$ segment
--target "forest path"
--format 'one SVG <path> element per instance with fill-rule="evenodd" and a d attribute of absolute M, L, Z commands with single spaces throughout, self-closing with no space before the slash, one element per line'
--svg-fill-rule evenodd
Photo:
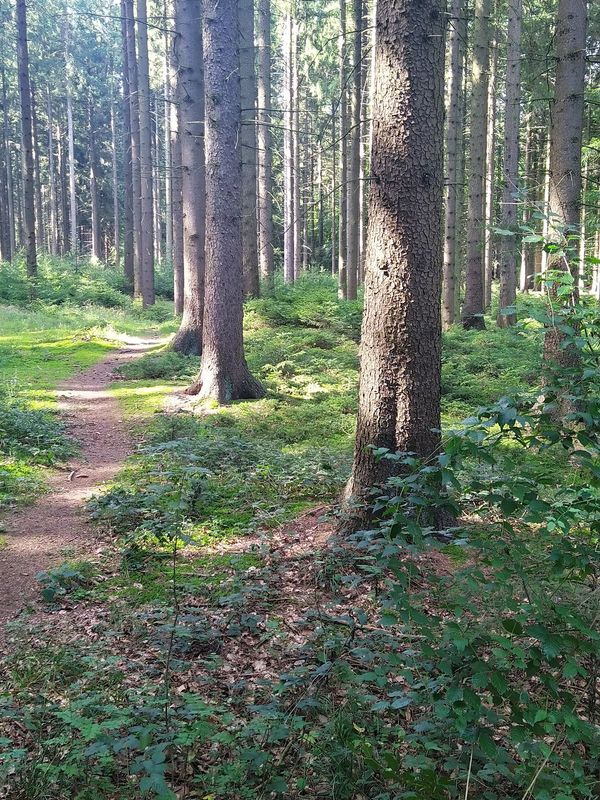
<path fill-rule="evenodd" d="M 15 511 L 5 517 L 6 547 L 0 550 L 0 650 L 4 633 L 4 624 L 15 616 L 39 592 L 36 575 L 63 560 L 65 556 L 78 558 L 92 553 L 98 544 L 85 513 L 85 503 L 102 484 L 114 477 L 133 448 L 132 438 L 124 424 L 118 401 L 108 392 L 117 367 L 139 357 L 160 343 L 158 338 L 125 337 L 125 346 L 88 369 L 77 373 L 60 385 L 56 391 L 60 414 L 70 434 L 79 442 L 81 449 L 64 470 L 52 474 L 48 482 L 48 491 L 29 506 Z"/>

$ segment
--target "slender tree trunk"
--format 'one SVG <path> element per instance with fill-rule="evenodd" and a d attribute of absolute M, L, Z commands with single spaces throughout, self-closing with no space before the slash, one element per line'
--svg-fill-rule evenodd
<path fill-rule="evenodd" d="M 70 15 L 68 9 L 65 18 L 65 48 L 66 86 L 67 128 L 69 177 L 69 246 L 68 250 L 77 261 L 78 255 L 77 222 L 76 168 L 75 157 L 73 111 L 72 89 L 73 65 L 70 50 Z"/>
<path fill-rule="evenodd" d="M 241 142 L 242 164 L 242 244 L 244 295 L 248 297 L 257 297 L 259 293 L 259 277 L 257 236 L 258 232 L 257 221 L 257 171 L 256 166 L 257 150 L 256 117 L 257 89 L 255 67 L 254 26 L 254 0 L 238 0 L 238 9 L 240 36 L 240 76 L 242 115 Z"/>
<path fill-rule="evenodd" d="M 138 81 L 138 70 L 135 40 L 135 32 L 133 4 L 133 0 L 122 0 L 125 23 L 126 62 L 128 71 L 131 135 L 131 154 L 133 201 L 134 266 L 134 297 L 143 302 L 144 286 L 142 252 L 144 246 L 142 232 L 142 209 L 141 200 L 142 192 L 141 169 L 140 119 Z"/>
<path fill-rule="evenodd" d="M 69 203 L 67 183 L 67 173 L 68 171 L 66 150 L 64 140 L 66 131 L 57 125 L 57 138 L 59 174 L 61 221 L 60 232 L 61 230 L 61 242 L 60 251 L 62 256 L 69 252 L 69 236 L 70 232 L 69 211 Z"/>
<path fill-rule="evenodd" d="M 125 0 L 121 0 L 122 73 L 122 86 L 123 96 L 122 105 L 123 127 L 123 158 L 124 180 L 124 206 L 123 210 L 124 224 L 123 238 L 124 252 L 124 273 L 128 287 L 133 291 L 135 280 L 135 270 L 134 263 L 136 258 L 135 249 L 134 218 L 134 191 L 136 184 L 132 160 L 132 140 L 133 136 L 132 125 L 131 97 L 130 78 L 131 68 L 129 62 L 127 8 Z"/>
<path fill-rule="evenodd" d="M 31 85 L 31 108 L 34 166 L 34 183 L 36 238 L 36 245 L 39 250 L 43 250 L 45 241 L 44 222 L 44 213 L 42 197 L 42 186 L 40 170 L 40 150 L 38 132 L 38 122 L 35 85 L 32 80 Z"/>
<path fill-rule="evenodd" d="M 158 99 L 154 95 L 154 113 L 152 129 L 154 158 L 153 159 L 153 205 L 154 227 L 154 251 L 156 260 L 158 264 L 162 264 L 162 227 L 161 204 L 160 173 L 161 152 L 160 143 L 159 118 L 159 110 Z"/>
<path fill-rule="evenodd" d="M 347 66 L 346 43 L 346 0 L 339 0 L 340 29 L 339 42 L 339 75 L 340 95 L 339 99 L 340 119 L 340 202 L 338 262 L 339 295 L 341 299 L 347 299 L 347 248 L 348 214 L 347 189 L 348 177 L 347 128 Z"/>
<path fill-rule="evenodd" d="M 473 50 L 470 102 L 470 147 L 467 226 L 467 244 L 465 278 L 465 297 L 462 312 L 463 328 L 485 329 L 484 312 L 485 297 L 484 274 L 486 141 L 487 125 L 487 106 L 489 71 L 489 23 L 492 4 L 492 0 L 475 0 L 474 42 Z"/>
<path fill-rule="evenodd" d="M 293 220 L 294 242 L 293 250 L 294 256 L 294 280 L 298 279 L 301 271 L 301 251 L 302 247 L 301 228 L 301 184 L 299 131 L 300 127 L 299 96 L 298 65 L 298 22 L 293 19 L 292 34 L 291 65 L 292 93 L 293 105 L 291 138 L 292 136 L 293 192 Z"/>
<path fill-rule="evenodd" d="M 203 337 L 202 365 L 199 381 L 200 395 L 223 403 L 262 396 L 265 390 L 250 373 L 244 357 L 243 332 L 242 242 L 241 219 L 242 212 L 240 139 L 241 113 L 239 71 L 239 32 L 236 0 L 206 0 L 203 30 L 206 95 L 206 224 L 206 298 Z"/>
<path fill-rule="evenodd" d="M 530 207 L 534 200 L 533 190 L 537 174 L 533 174 L 537 165 L 534 159 L 534 123 L 533 112 L 531 109 L 527 115 L 525 139 L 524 165 L 522 182 L 525 193 L 525 201 L 523 206 L 522 219 L 523 225 L 528 225 L 530 221 Z M 534 270 L 534 247 L 528 243 L 523 243 L 521 250 L 519 288 L 521 292 L 525 292 L 532 288 L 532 281 Z M 502 297 L 502 285 L 503 281 L 502 266 L 503 255 L 501 250 L 500 277 L 501 286 L 500 293 Z M 505 131 L 505 147 L 506 145 L 506 129 Z"/>
<path fill-rule="evenodd" d="M 258 190 L 260 246 L 260 271 L 262 279 L 268 289 L 272 289 L 274 280 L 274 268 L 272 183 L 271 104 L 271 7 L 270 0 L 258 0 L 258 124 L 257 136 L 258 156 Z"/>
<path fill-rule="evenodd" d="M 53 120 L 52 101 L 50 88 L 48 85 L 46 91 L 48 126 L 48 170 L 49 192 L 49 216 L 50 238 L 50 252 L 53 257 L 59 255 L 58 216 L 56 182 L 56 177 L 54 147 Z"/>
<path fill-rule="evenodd" d="M 182 171 L 181 126 L 179 98 L 181 93 L 179 84 L 180 78 L 177 66 L 177 59 L 174 48 L 174 39 L 170 51 L 170 68 L 173 99 L 170 116 L 171 146 L 171 166 L 172 170 L 171 185 L 171 193 L 173 237 L 172 257 L 173 261 L 174 283 L 174 310 L 176 315 L 182 314 L 184 305 L 184 257 L 183 224 Z"/>
<path fill-rule="evenodd" d="M 117 136 L 115 104 L 111 86 L 110 109 L 111 139 L 111 157 L 112 179 L 113 221 L 113 236 L 114 258 L 115 267 L 119 270 L 120 264 L 120 251 L 121 247 L 120 236 L 120 209 L 119 207 L 117 149 Z"/>
<path fill-rule="evenodd" d="M 173 230 L 172 207 L 172 174 L 171 107 L 173 100 L 173 91 L 169 59 L 172 45 L 171 41 L 172 37 L 169 31 L 170 24 L 168 2 L 164 0 L 163 7 L 163 46 L 164 50 L 163 55 L 164 114 L 164 152 L 165 174 L 164 184 L 165 198 L 165 249 L 167 261 L 173 266 Z"/>
<path fill-rule="evenodd" d="M 9 135 L 7 94 L 6 89 L 6 79 L 4 66 L 0 65 L 2 88 L 2 138 L 4 179 L 3 183 L 5 196 L 4 203 L 6 214 L 4 228 L 4 242 L 2 250 L 2 259 L 11 263 L 15 250 L 15 243 L 13 197 L 12 172 L 12 162 Z"/>
<path fill-rule="evenodd" d="M 331 112 L 331 142 L 332 170 L 331 195 L 330 199 L 331 203 L 331 272 L 332 276 L 336 275 L 338 270 L 337 251 L 337 230 L 338 208 L 337 198 L 338 194 L 337 177 L 337 160 L 336 155 L 338 150 L 337 145 L 336 114 L 336 104 L 332 101 Z"/>
<path fill-rule="evenodd" d="M 546 132 L 546 154 L 544 162 L 543 179 L 543 209 L 544 217 L 542 227 L 542 235 L 544 243 L 548 241 L 550 234 L 550 153 L 551 141 L 550 128 Z M 545 245 L 541 252 L 540 267 L 538 274 L 544 274 L 548 268 L 548 252 Z"/>
<path fill-rule="evenodd" d="M 176 351 L 190 354 L 199 354 L 201 350 L 204 307 L 206 190 L 205 185 L 205 115 L 204 79 L 202 69 L 203 59 L 203 47 L 201 23 L 203 12 L 202 0 L 175 0 L 176 18 L 176 34 L 175 45 L 179 76 L 179 102 L 181 126 L 182 182 L 184 266 L 184 304 L 181 325 L 172 345 Z"/>
<path fill-rule="evenodd" d="M 353 27 L 352 38 L 353 44 L 351 104 L 350 131 L 350 144 L 348 162 L 347 191 L 347 299 L 352 300 L 356 299 L 359 267 L 360 249 L 360 195 L 361 191 L 360 172 L 361 97 L 362 90 L 361 77 L 362 47 L 362 0 L 353 0 Z"/>
<path fill-rule="evenodd" d="M 516 324 L 516 311 L 512 310 L 516 301 L 517 250 L 516 245 L 518 172 L 519 162 L 520 110 L 521 93 L 520 80 L 522 8 L 522 0 L 510 0 L 508 11 L 505 118 L 504 126 L 503 182 L 501 228 L 515 232 L 514 236 L 501 236 L 500 255 L 500 286 L 499 309 L 497 321 L 500 328 Z M 510 308 L 510 312 L 505 311 Z"/>
<path fill-rule="evenodd" d="M 294 104 L 292 74 L 292 32 L 293 22 L 290 9 L 287 8 L 284 21 L 283 50 L 284 72 L 283 82 L 284 106 L 283 158 L 284 178 L 284 283 L 292 283 L 295 277 L 294 269 L 294 173 L 292 135 L 292 129 L 294 125 Z"/>
<path fill-rule="evenodd" d="M 485 304 L 486 309 L 490 307 L 491 303 L 495 261 L 495 236 L 493 231 L 494 217 L 496 158 L 496 107 L 498 47 L 496 35 L 490 45 L 492 50 L 488 88 L 486 152 L 485 205 L 485 224 L 484 235 L 485 239 L 484 260 Z"/>
<path fill-rule="evenodd" d="M 94 128 L 95 124 L 92 103 L 90 102 L 88 108 L 89 134 L 90 183 L 89 185 L 91 205 L 91 256 L 92 262 L 97 262 L 102 259 L 101 238 L 99 211 L 97 164 L 96 144 Z"/>
<path fill-rule="evenodd" d="M 141 213 L 141 257 L 142 299 L 144 307 L 155 303 L 154 282 L 154 244 L 152 162 L 152 145 L 149 78 L 147 18 L 146 0 L 137 0 L 136 4 L 137 10 L 138 82 L 140 146 Z"/>
<path fill-rule="evenodd" d="M 418 457 L 429 457 L 440 446 L 441 320 L 440 309 L 442 246 L 443 148 L 444 98 L 444 23 L 440 0 L 378 0 L 376 71 L 373 119 L 372 174 L 378 177 L 371 187 L 365 285 L 365 310 L 362 329 L 358 419 L 353 469 L 346 494 L 360 498 L 389 475 L 390 461 L 375 459 L 371 446 L 415 453 Z"/>
<path fill-rule="evenodd" d="M 34 183 L 34 164 L 29 61 L 27 33 L 26 0 L 17 0 L 16 14 L 17 26 L 17 43 L 18 77 L 21 119 L 22 158 L 23 208 L 23 223 L 26 253 L 26 264 L 28 277 L 32 282 L 30 286 L 31 295 L 35 295 L 35 287 L 33 283 L 37 275 L 37 262 L 35 216 Z"/>
<path fill-rule="evenodd" d="M 458 181 L 459 162 L 463 157 L 461 145 L 462 113 L 463 52 L 466 29 L 464 0 L 453 0 L 451 5 L 448 37 L 449 55 L 449 77 L 446 104 L 447 125 L 445 146 L 446 152 L 446 165 L 445 232 L 442 307 L 442 327 L 447 328 L 455 321 L 457 256 L 458 199 L 463 190 Z"/>

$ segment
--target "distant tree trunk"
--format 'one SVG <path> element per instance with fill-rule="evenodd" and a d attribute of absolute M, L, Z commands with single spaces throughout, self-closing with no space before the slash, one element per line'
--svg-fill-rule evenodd
<path fill-rule="evenodd" d="M 69 183 L 69 246 L 68 250 L 76 260 L 78 255 L 77 222 L 76 166 L 75 159 L 74 133 L 72 91 L 73 65 L 70 50 L 70 19 L 68 11 L 65 18 L 65 39 L 64 43 L 65 57 L 66 85 L 67 129 L 68 151 Z"/>
<path fill-rule="evenodd" d="M 144 307 L 155 303 L 154 280 L 154 220 L 152 170 L 152 146 L 149 77 L 147 15 L 146 0 L 137 0 L 137 23 L 138 87 L 140 130 L 140 165 L 141 187 L 141 259 L 142 299 Z"/>
<path fill-rule="evenodd" d="M 464 0 L 453 0 L 450 12 L 448 39 L 449 51 L 449 76 L 446 106 L 447 125 L 446 130 L 446 201 L 442 309 L 442 322 L 445 329 L 455 322 L 457 270 L 458 200 L 464 189 L 458 182 L 459 161 L 463 158 L 461 143 L 461 132 L 463 121 L 462 105 L 463 53 L 466 25 L 464 18 Z"/>
<path fill-rule="evenodd" d="M 174 278 L 174 310 L 176 315 L 183 314 L 184 296 L 184 259 L 183 226 L 182 171 L 181 128 L 179 98 L 181 91 L 179 85 L 179 76 L 173 42 L 170 52 L 170 61 L 171 83 L 174 100 L 171 104 L 170 122 L 171 140 L 171 167 L 172 171 L 171 184 L 171 192 L 173 239 L 172 255 Z"/>
<path fill-rule="evenodd" d="M 50 87 L 46 86 L 47 102 L 48 132 L 48 170 L 49 192 L 49 216 L 50 238 L 50 252 L 52 256 L 57 256 L 59 252 L 58 215 L 56 183 L 56 176 L 54 148 L 53 120 L 52 101 Z"/>
<path fill-rule="evenodd" d="M 128 23 L 126 19 L 127 8 L 125 0 L 121 0 L 121 11 L 122 61 L 122 84 L 123 96 L 122 105 L 123 127 L 124 206 L 124 234 L 123 238 L 124 252 L 124 272 L 127 284 L 130 289 L 134 290 L 135 274 L 134 266 L 135 256 L 134 211 L 134 192 L 135 184 L 132 160 L 132 122 L 130 77 L 131 69 L 129 63 L 128 32 Z"/>
<path fill-rule="evenodd" d="M 340 29 L 339 44 L 339 75 L 340 95 L 339 99 L 340 117 L 340 198 L 338 264 L 339 293 L 340 299 L 347 299 L 347 248 L 348 214 L 347 190 L 348 180 L 347 115 L 347 66 L 346 43 L 346 0 L 339 0 Z"/>
<path fill-rule="evenodd" d="M 268 290 L 272 289 L 274 282 L 273 203 L 272 151 L 272 140 L 270 127 L 272 119 L 271 112 L 272 101 L 271 80 L 271 0 L 258 0 L 257 59 L 258 68 L 257 77 L 257 100 L 258 126 L 257 131 L 258 165 L 258 184 L 259 256 L 260 275 Z"/>
<path fill-rule="evenodd" d="M 485 291 L 484 283 L 485 205 L 486 146 L 488 85 L 489 73 L 489 22 L 493 0 L 475 0 L 475 20 L 470 101 L 470 147 L 468 193 L 467 234 L 467 244 L 465 278 L 465 297 L 462 312 L 462 323 L 464 328 L 485 329 L 484 317 Z"/>
<path fill-rule="evenodd" d="M 361 499 L 369 488 L 384 481 L 390 471 L 390 462 L 375 459 L 370 446 L 413 452 L 420 457 L 428 457 L 440 447 L 441 320 L 440 311 L 442 248 L 443 148 L 444 99 L 444 23 L 440 0 L 378 0 L 376 71 L 373 120 L 372 174 L 378 178 L 371 185 L 365 285 L 365 310 L 362 328 L 359 405 L 353 469 L 346 493 Z"/>
<path fill-rule="evenodd" d="M 250 373 L 244 357 L 243 334 L 242 242 L 241 229 L 241 170 L 240 143 L 241 112 L 239 70 L 239 36 L 236 0 L 206 0 L 206 12 L 203 18 L 204 54 L 206 95 L 206 230 L 206 298 L 203 337 L 202 364 L 198 386 L 201 397 L 211 398 L 222 404 L 235 400 L 259 397 L 265 393 L 263 387 Z"/>
<path fill-rule="evenodd" d="M 135 40 L 135 34 L 133 0 L 121 0 L 125 22 L 125 31 L 126 61 L 128 73 L 131 133 L 131 150 L 133 206 L 134 264 L 134 297 L 143 302 L 143 281 L 142 258 L 143 243 L 142 230 L 142 213 L 141 198 L 142 192 L 140 146 L 140 119 L 138 81 L 138 70 Z"/>
<path fill-rule="evenodd" d="M 172 38 L 169 29 L 168 1 L 164 0 L 163 7 L 163 74 L 164 96 L 164 152 L 165 174 L 164 182 L 165 200 L 165 249 L 167 261 L 173 265 L 173 230 L 172 207 L 172 163 L 171 120 L 171 105 L 173 101 L 173 89 L 169 61 L 172 44 Z"/>
<path fill-rule="evenodd" d="M 153 140 L 153 150 L 154 154 L 153 163 L 153 204 L 154 226 L 154 252 L 156 260 L 158 264 L 162 264 L 162 226 L 161 203 L 160 168 L 161 156 L 159 121 L 159 109 L 158 100 L 155 94 L 154 99 L 154 116 L 152 128 Z"/>
<path fill-rule="evenodd" d="M 485 239 L 484 260 L 485 308 L 489 308 L 491 304 L 495 262 L 495 236 L 493 228 L 495 213 L 494 202 L 496 195 L 495 187 L 496 169 L 496 107 L 498 48 L 497 38 L 495 34 L 491 44 L 492 50 L 488 88 L 487 121 L 486 150 L 485 205 L 485 222 L 484 235 Z"/>
<path fill-rule="evenodd" d="M 96 145 L 94 128 L 95 124 L 92 104 L 91 100 L 88 107 L 89 136 L 90 185 L 89 185 L 91 205 L 91 223 L 92 227 L 91 236 L 91 258 L 93 262 L 97 262 L 102 259 L 101 238 L 99 210 Z"/>
<path fill-rule="evenodd" d="M 337 196 L 338 196 L 337 173 L 337 160 L 336 155 L 338 150 L 337 143 L 336 114 L 336 104 L 332 101 L 331 112 L 331 138 L 332 144 L 331 149 L 332 165 L 331 198 L 330 196 L 331 208 L 331 272 L 332 276 L 336 275 L 338 270 L 337 241 L 337 231 L 338 209 Z"/>
<path fill-rule="evenodd" d="M 348 161 L 347 196 L 347 299 L 352 300 L 356 299 L 357 293 L 360 253 L 360 196 L 361 192 L 360 167 L 361 105 L 362 83 L 361 79 L 362 43 L 362 0 L 353 0 L 353 27 L 352 38 L 353 44 L 351 104 L 350 133 L 350 149 Z"/>
<path fill-rule="evenodd" d="M 301 247 L 302 243 L 301 232 L 301 184 L 299 130 L 300 126 L 298 69 L 298 23 L 294 19 L 292 29 L 291 72 L 293 105 L 291 133 L 292 141 L 293 197 L 294 263 L 294 280 L 298 279 L 301 271 Z"/>
<path fill-rule="evenodd" d="M 2 256 L 3 260 L 10 262 L 13 258 L 15 246 L 13 197 L 11 153 L 9 139 L 8 112 L 5 71 L 3 65 L 0 65 L 0 69 L 2 85 L 2 141 L 3 163 L 3 185 L 5 217 L 4 215 Z"/>
<path fill-rule="evenodd" d="M 503 309 L 512 308 L 516 301 L 517 251 L 516 244 L 518 171 L 519 161 L 520 111 L 521 94 L 520 77 L 522 10 L 522 0 L 511 0 L 508 7 L 506 82 L 504 133 L 503 170 L 502 216 L 500 228 L 516 232 L 513 236 L 501 236 L 499 269 L 500 275 L 500 292 L 497 322 L 500 328 L 516 324 L 516 312 L 503 313 Z"/>
<path fill-rule="evenodd" d="M 17 43 L 18 77 L 21 119 L 22 157 L 23 211 L 23 226 L 25 241 L 27 276 L 33 280 L 37 277 L 37 262 L 35 216 L 34 183 L 34 165 L 31 102 L 27 32 L 26 0 L 17 0 L 16 12 L 17 30 Z M 31 295 L 35 295 L 35 288 L 33 282 L 30 286 Z"/>
<path fill-rule="evenodd" d="M 38 124 L 35 85 L 31 80 L 31 112 L 33 144 L 34 172 L 34 183 L 36 238 L 36 245 L 38 250 L 45 250 L 44 212 L 42 197 L 42 186 L 40 168 L 40 150 L 38 132 Z"/>
<path fill-rule="evenodd" d="M 283 156 L 284 190 L 284 283 L 292 283 L 295 277 L 294 270 L 294 174 L 292 134 L 292 129 L 294 125 L 294 104 L 292 74 L 292 29 L 293 23 L 291 11 L 287 9 L 284 21 L 283 44 L 283 84 L 284 106 Z"/>
<path fill-rule="evenodd" d="M 242 244 L 244 295 L 248 297 L 257 297 L 259 293 L 259 277 L 257 236 L 258 232 L 257 221 L 257 173 L 256 164 L 257 150 L 256 117 L 257 89 L 255 66 L 254 27 L 254 0 L 238 0 L 238 10 L 240 34 L 240 76 L 242 115 L 241 142 L 242 166 Z"/>
<path fill-rule="evenodd" d="M 117 269 L 120 267 L 120 215 L 118 186 L 119 188 L 118 175 L 117 152 L 117 136 L 115 106 L 114 99 L 111 86 L 110 109 L 111 139 L 111 157 L 112 179 L 113 219 L 113 232 L 114 262 Z"/>
<path fill-rule="evenodd" d="M 272 289 L 274 280 L 274 270 L 272 182 L 271 106 L 272 102 L 271 91 L 271 7 L 270 0 L 258 0 L 258 120 L 257 141 L 258 151 L 258 199 L 259 211 L 260 271 L 262 279 L 268 289 Z"/>
<path fill-rule="evenodd" d="M 550 238 L 562 245 L 567 256 L 558 259 L 549 266 L 555 269 L 570 270 L 574 278 L 574 299 L 578 299 L 577 282 L 577 248 L 570 237 L 577 237 L 580 233 L 580 215 L 582 182 L 581 171 L 587 22 L 587 8 L 585 0 L 558 0 L 555 37 L 557 57 L 554 98 L 551 109 L 549 164 L 549 206 L 551 218 Z M 544 349 L 545 359 L 563 364 L 572 364 L 576 354 L 571 348 L 563 348 L 564 333 L 554 326 L 546 330 Z"/>
<path fill-rule="evenodd" d="M 534 159 L 534 126 L 533 111 L 529 110 L 527 117 L 525 136 L 525 147 L 522 183 L 525 190 L 525 202 L 523 208 L 522 221 L 526 226 L 530 220 L 530 206 L 534 200 L 535 174 L 533 174 L 537 165 Z M 520 291 L 525 292 L 533 287 L 534 259 L 535 251 L 532 245 L 524 242 L 521 249 L 519 287 Z M 503 279 L 502 270 L 502 259 L 500 267 L 501 296 Z"/>
<path fill-rule="evenodd" d="M 61 226 L 60 224 L 61 238 L 60 251 L 62 256 L 69 252 L 69 237 L 70 231 L 68 203 L 69 204 L 67 181 L 67 158 L 64 140 L 65 131 L 57 124 L 57 152 L 59 171 L 60 205 Z"/>
<path fill-rule="evenodd" d="M 544 217 L 542 227 L 542 235 L 544 243 L 548 241 L 550 233 L 550 158 L 551 136 L 549 128 L 546 132 L 546 148 L 543 173 L 543 203 Z M 536 268 L 536 274 L 542 274 L 546 272 L 548 268 L 548 251 L 544 246 L 540 255 L 540 263 L 539 272 Z"/>
<path fill-rule="evenodd" d="M 188 354 L 199 354 L 201 350 L 204 307 L 206 190 L 205 185 L 205 107 L 203 65 L 203 47 L 201 23 L 203 12 L 202 0 L 175 0 L 176 18 L 176 33 L 175 46 L 179 75 L 178 93 L 181 127 L 182 183 L 184 266 L 184 304 L 181 325 L 172 345 L 176 351 Z"/>

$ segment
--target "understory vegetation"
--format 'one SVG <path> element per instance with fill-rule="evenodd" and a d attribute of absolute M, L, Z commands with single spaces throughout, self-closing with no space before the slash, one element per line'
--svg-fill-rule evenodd
<path fill-rule="evenodd" d="M 174 354 L 166 344 L 121 368 L 112 388 L 141 443 L 113 484 L 91 501 L 88 508 L 106 545 L 105 555 L 90 561 L 69 561 L 39 576 L 44 611 L 13 623 L 1 699 L 0 766 L 5 796 L 14 800 L 75 798 L 249 800 L 278 797 L 389 800 L 432 800 L 463 797 L 571 800 L 597 796 L 600 778 L 596 688 L 600 639 L 597 628 L 598 586 L 598 316 L 586 303 L 564 323 L 565 344 L 581 352 L 576 368 L 541 376 L 544 301 L 532 294 L 520 303 L 518 328 L 469 332 L 453 327 L 443 338 L 444 451 L 424 464 L 407 454 L 379 453 L 380 458 L 402 460 L 403 470 L 372 496 L 379 521 L 352 535 L 341 535 L 337 502 L 350 468 L 356 406 L 360 305 L 337 302 L 334 283 L 315 275 L 246 305 L 245 330 L 248 362 L 269 390 L 264 399 L 217 408 L 177 392 L 197 375 L 199 360 Z M 9 504 L 39 490 L 37 466 L 64 462 L 76 446 L 52 414 L 51 391 L 75 366 L 93 363 L 119 341 L 114 332 L 168 331 L 170 322 L 147 321 L 126 303 L 100 310 L 96 289 L 88 305 L 75 311 L 68 303 L 39 302 L 35 310 L 2 314 L 3 410 L 0 427 L 4 465 L 27 471 L 31 486 L 3 488 Z M 556 422 L 555 409 L 567 397 L 572 408 L 566 422 Z M 452 520 L 444 535 L 437 535 L 434 516 Z M 47 360 L 54 344 L 61 350 L 60 370 Z"/>

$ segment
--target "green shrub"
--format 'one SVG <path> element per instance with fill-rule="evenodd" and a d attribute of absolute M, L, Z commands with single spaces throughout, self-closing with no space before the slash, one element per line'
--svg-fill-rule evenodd
<path fill-rule="evenodd" d="M 12 457 L 25 458 L 31 463 L 49 465 L 66 460 L 76 452 L 75 444 L 67 436 L 63 425 L 49 413 L 38 410 L 28 409 L 13 401 L 7 401 L 0 396 L 0 452 Z"/>
<path fill-rule="evenodd" d="M 118 369 L 118 375 L 127 380 L 161 380 L 189 379 L 198 374 L 200 362 L 197 357 L 183 355 L 170 350 L 147 354 L 141 358 L 124 365 Z"/>

